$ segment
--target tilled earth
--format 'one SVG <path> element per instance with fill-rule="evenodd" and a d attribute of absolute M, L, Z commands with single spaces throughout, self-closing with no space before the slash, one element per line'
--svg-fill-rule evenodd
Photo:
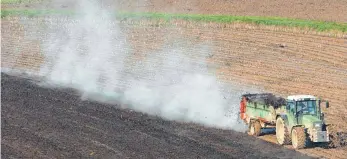
<path fill-rule="evenodd" d="M 70 90 L 56 90 L 40 87 L 26 79 L 7 75 L 2 72 L 1 77 L 2 106 L 1 115 L 2 142 L 1 157 L 6 158 L 310 158 L 300 153 L 235 131 L 206 128 L 192 124 L 186 124 L 162 120 L 160 118 L 146 115 L 129 110 L 121 109 L 116 106 L 87 101 L 81 101 L 78 95 Z"/>
<path fill-rule="evenodd" d="M 119 109 L 115 106 L 82 101 L 70 91 L 61 91 L 39 88 L 20 79 L 6 76 L 2 74 L 2 137 L 2 158 L 12 158 L 29 157 L 36 158 L 150 158 L 201 158 L 269 158 L 274 157 L 301 158 L 300 154 L 278 146 L 237 132 L 203 128 L 195 125 L 164 121 L 160 119 L 126 110 Z M 129 40 L 140 55 L 161 47 L 163 39 L 181 35 L 198 42 L 211 40 L 215 42 L 214 56 L 210 58 L 213 62 L 223 66 L 219 71 L 221 79 L 259 86 L 263 86 L 266 90 L 286 96 L 292 94 L 304 93 L 317 95 L 329 100 L 332 107 L 324 111 L 329 122 L 336 124 L 343 131 L 347 131 L 346 119 L 345 98 L 347 85 L 346 74 L 346 56 L 347 42 L 346 38 L 336 37 L 328 37 L 321 35 L 287 31 L 282 28 L 278 31 L 250 27 L 244 28 L 209 28 L 201 27 L 168 29 L 164 27 L 154 27 L 149 27 L 127 29 Z M 196 1 L 169 0 L 165 1 L 154 0 L 142 1 L 129 1 L 119 0 L 115 1 L 103 0 L 105 6 L 131 11 L 155 11 L 175 13 L 190 13 L 277 16 L 329 21 L 346 22 L 346 0 L 322 1 L 285 1 L 281 0 L 273 1 L 264 0 L 258 1 L 216 1 L 212 2 L 204 0 Z M 38 41 L 22 38 L 25 34 L 21 28 L 7 25 L 12 22 L 2 19 L 2 35 L 2 53 L 2 66 L 17 61 L 14 67 L 27 68 L 37 68 L 42 61 L 39 51 L 40 47 Z M 75 2 L 64 0 L 51 2 L 16 5 L 2 5 L 2 8 L 64 8 L 69 10 L 75 7 Z M 346 158 L 347 147 L 336 149 L 316 148 L 303 149 L 299 152 L 326 158 Z M 270 142 L 277 142 L 273 134 L 259 137 Z M 31 48 L 22 50 L 22 54 L 15 54 L 19 47 Z M 275 60 L 277 65 L 272 65 Z"/>

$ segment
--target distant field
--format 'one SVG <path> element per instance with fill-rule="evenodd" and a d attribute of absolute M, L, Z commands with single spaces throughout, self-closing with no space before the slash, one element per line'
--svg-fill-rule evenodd
<path fill-rule="evenodd" d="M 1 4 L 6 4 L 17 3 L 21 3 L 24 1 L 22 0 L 1 0 Z M 29 2 L 31 0 L 27 0 L 23 3 Z"/>
<path fill-rule="evenodd" d="M 277 17 L 283 17 L 299 19 L 303 19 L 323 21 L 330 21 L 347 23 L 347 0 L 332 0 L 328 1 L 324 0 L 293 0 L 289 1 L 285 0 L 278 0 L 274 1 L 268 0 L 260 0 L 254 1 L 246 0 L 228 1 L 216 0 L 212 1 L 208 0 L 144 0 L 97 0 L 103 3 L 104 7 L 131 12 L 160 12 L 186 14 L 204 14 L 244 16 L 254 16 Z M 22 4 L 18 4 L 19 0 L 6 0 L 1 3 L 16 2 L 16 4 L 7 4 L 2 6 L 2 8 L 27 8 L 35 9 L 39 8 L 52 9 L 67 9 L 76 7 L 76 1 L 70 0 L 21 0 Z M 30 4 L 25 4 L 29 2 L 33 2 Z"/>
<path fill-rule="evenodd" d="M 139 12 L 135 13 L 127 12 L 120 12 L 115 15 L 119 18 L 131 18 L 162 19 L 167 21 L 172 20 L 182 20 L 202 22 L 230 23 L 237 22 L 249 23 L 249 24 L 281 26 L 290 27 L 295 27 L 308 29 L 312 29 L 316 31 L 338 31 L 343 33 L 347 32 L 347 23 L 326 22 L 320 21 L 305 20 L 276 17 L 245 16 L 218 15 L 192 14 L 155 13 L 148 12 L 144 13 Z M 1 12 L 1 17 L 12 16 L 37 16 L 57 14 L 67 15 L 76 14 L 72 11 L 66 10 L 46 10 L 24 9 L 2 9 Z"/>
<path fill-rule="evenodd" d="M 45 15 L 43 16 L 52 15 L 69 15 L 73 14 L 73 12 L 64 10 L 44 10 L 26 9 L 2 9 L 1 12 L 1 16 L 2 18 L 10 16 L 26 16 L 30 17 L 39 16 Z"/>
<path fill-rule="evenodd" d="M 45 0 L 1 0 L 1 4 L 22 4 L 20 3 L 24 4 L 36 2 L 41 2 Z"/>

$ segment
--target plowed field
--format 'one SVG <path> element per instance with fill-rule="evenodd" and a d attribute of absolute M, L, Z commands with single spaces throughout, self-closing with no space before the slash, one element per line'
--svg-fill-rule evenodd
<path fill-rule="evenodd" d="M 118 105 L 105 105 L 97 103 L 82 101 L 72 90 L 54 90 L 38 87 L 28 80 L 16 77 L 12 77 L 2 73 L 1 78 L 2 94 L 1 127 L 2 133 L 1 150 L 1 158 L 113 158 L 235 158 L 305 158 L 311 158 L 297 152 L 236 132 L 211 129 L 207 129 L 199 126 L 166 121 L 159 118 L 146 115 L 128 110 L 119 109 Z M 265 147 L 268 151 L 261 150 Z"/>
<path fill-rule="evenodd" d="M 273 31 L 259 28 L 255 29 L 247 29 L 240 27 L 225 29 L 210 29 L 193 27 L 195 28 L 176 28 L 170 29 L 164 28 L 151 30 L 142 28 L 138 28 L 133 31 L 133 36 L 140 32 L 146 32 L 146 34 L 134 36 L 134 39 L 150 44 L 153 38 L 159 41 L 165 37 L 170 35 L 175 36 L 179 34 L 196 42 L 209 41 L 213 41 L 214 45 L 213 52 L 213 56 L 209 59 L 211 63 L 219 66 L 218 75 L 223 81 L 237 82 L 241 85 L 249 85 L 258 87 L 285 96 L 292 94 L 312 94 L 330 100 L 332 108 L 322 110 L 326 113 L 326 118 L 328 122 L 336 124 L 342 131 L 347 132 L 347 123 L 342 121 L 347 121 L 346 115 L 347 89 L 347 40 L 342 38 L 334 38 L 311 34 L 304 34 L 279 31 Z M 300 151 L 321 156 L 332 158 L 345 158 L 347 148 L 326 150 L 321 148 L 315 148 Z M 267 140 L 275 143 L 276 139 L 272 135 L 261 137 Z M 133 43 L 140 50 L 146 50 L 145 46 L 135 42 Z"/>
<path fill-rule="evenodd" d="M 217 68 L 217 77 L 224 81 L 260 88 L 284 96 L 292 94 L 312 94 L 329 100 L 331 107 L 323 110 L 326 114 L 327 121 L 337 125 L 342 131 L 347 132 L 347 43 L 347 39 L 343 37 L 334 37 L 311 33 L 302 32 L 294 29 L 287 29 L 275 27 L 263 27 L 240 24 L 223 25 L 215 24 L 200 25 L 189 23 L 177 22 L 174 27 L 162 26 L 156 26 L 154 21 L 140 26 L 124 22 L 123 32 L 125 32 L 128 40 L 133 47 L 136 57 L 144 57 L 150 52 L 161 48 L 165 42 L 183 39 L 193 44 L 204 42 L 212 43 L 211 55 L 208 60 L 210 65 Z M 149 1 L 142 5 L 147 6 L 142 9 L 141 5 L 131 2 L 123 3 L 124 9 L 143 11 L 145 10 L 192 13 L 224 13 L 242 15 L 264 15 L 292 17 L 298 18 L 328 20 L 346 22 L 347 1 L 307 1 L 303 2 L 297 1 L 232 1 L 228 2 L 218 1 L 214 4 L 203 0 L 201 1 L 190 1 L 189 5 L 181 1 L 159 2 Z M 7 67 L 37 69 L 43 59 L 40 53 L 39 40 L 24 38 L 24 32 L 15 20 L 2 20 L 2 67 Z M 347 158 L 347 147 L 335 149 L 311 148 L 299 151 L 314 156 L 329 158 Z M 272 134 L 259 137 L 271 142 L 276 142 Z M 194 48 L 190 51 L 204 51 L 199 48 Z M 61 7 L 58 3 L 51 6 Z M 14 54 L 18 49 L 21 54 Z"/>

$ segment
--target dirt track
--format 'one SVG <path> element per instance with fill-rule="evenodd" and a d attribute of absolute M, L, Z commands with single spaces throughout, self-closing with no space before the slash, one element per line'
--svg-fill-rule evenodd
<path fill-rule="evenodd" d="M 90 157 L 103 158 L 284 158 L 309 158 L 299 153 L 243 134 L 232 131 L 225 131 L 214 129 L 207 129 L 199 126 L 166 121 L 139 113 L 119 109 L 114 106 L 82 101 L 72 91 L 64 90 L 53 90 L 39 87 L 22 78 L 9 76 L 1 73 L 2 109 L 1 126 L 2 132 L 2 158 L 20 158 L 24 157 L 45 158 L 86 158 Z"/>

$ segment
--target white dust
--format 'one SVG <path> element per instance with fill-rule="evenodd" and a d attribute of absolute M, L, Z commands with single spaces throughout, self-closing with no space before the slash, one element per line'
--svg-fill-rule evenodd
<path fill-rule="evenodd" d="M 135 59 L 133 46 L 128 42 L 125 33 L 119 24 L 115 22 L 111 14 L 94 1 L 80 0 L 76 10 L 81 13 L 73 20 L 69 20 L 59 25 L 49 25 L 51 32 L 44 44 L 46 61 L 41 68 L 40 75 L 45 77 L 51 85 L 75 88 L 81 92 L 84 99 L 89 99 L 105 101 L 105 97 L 119 100 L 125 103 L 132 109 L 141 112 L 159 116 L 169 120 L 173 120 L 198 123 L 206 126 L 244 131 L 245 125 L 238 123 L 239 98 L 244 88 L 224 83 L 218 81 L 206 62 L 207 55 L 212 52 L 213 43 L 191 44 L 183 38 L 179 43 L 169 39 L 159 51 L 145 53 L 149 56 L 142 60 Z"/>

